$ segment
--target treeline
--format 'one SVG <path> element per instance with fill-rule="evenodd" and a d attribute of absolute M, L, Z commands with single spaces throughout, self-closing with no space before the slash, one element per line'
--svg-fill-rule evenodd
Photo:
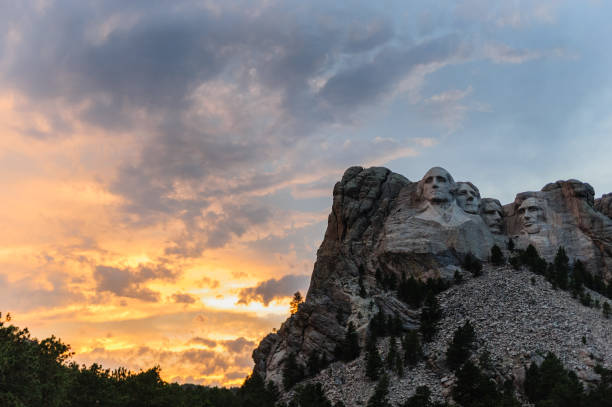
<path fill-rule="evenodd" d="M 273 407 L 279 394 L 273 386 L 266 386 L 263 380 L 255 374 L 248 378 L 242 387 L 232 389 L 186 384 L 168 383 L 161 379 L 159 366 L 135 373 L 122 368 L 111 371 L 97 364 L 89 366 L 80 366 L 73 362 L 68 362 L 72 354 L 69 346 L 53 336 L 39 341 L 31 336 L 27 329 L 21 329 L 8 323 L 9 317 L 0 321 L 0 407 L 88 407 L 92 406 L 133 407 L 190 407 L 194 406 L 209 407 Z"/>

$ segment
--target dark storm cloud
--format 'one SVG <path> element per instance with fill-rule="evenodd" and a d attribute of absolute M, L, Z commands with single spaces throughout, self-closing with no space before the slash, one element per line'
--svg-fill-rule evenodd
<path fill-rule="evenodd" d="M 101 265 L 97 265 L 94 271 L 94 279 L 96 282 L 96 290 L 99 292 L 110 292 L 118 296 L 134 298 L 150 302 L 159 301 L 160 297 L 159 293 L 146 287 L 145 283 L 154 280 L 162 280 L 171 281 L 177 278 L 177 273 L 162 266 L 158 265 L 154 266 L 142 265 L 134 269 L 130 268 L 121 268 Z"/>
<path fill-rule="evenodd" d="M 307 287 L 310 277 L 307 275 L 287 275 L 277 280 L 273 278 L 262 282 L 255 286 L 242 289 L 239 293 L 238 304 L 247 304 L 254 301 L 262 302 L 266 306 L 273 300 L 292 296 L 297 291 L 304 291 Z"/>
<path fill-rule="evenodd" d="M 208 79 L 219 73 L 227 59 L 222 50 L 231 35 L 229 27 L 234 25 L 231 19 L 215 18 L 208 11 L 193 6 L 183 12 L 176 12 L 169 3 L 151 2 L 136 2 L 127 8 L 124 2 L 104 2 L 56 1 L 41 12 L 35 12 L 24 7 L 13 12 L 13 21 L 19 24 L 22 44 L 12 56 L 5 73 L 5 79 L 35 98 L 40 99 L 60 97 L 75 102 L 102 94 L 109 97 L 86 108 L 82 117 L 106 128 L 112 128 L 125 119 L 125 107 L 133 106 L 164 111 L 186 107 L 184 97 L 194 84 Z M 114 22 L 120 26 L 106 34 L 104 26 Z"/>

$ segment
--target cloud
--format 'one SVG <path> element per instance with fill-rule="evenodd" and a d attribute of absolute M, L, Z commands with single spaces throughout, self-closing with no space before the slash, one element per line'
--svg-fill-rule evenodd
<path fill-rule="evenodd" d="M 533 59 L 541 58 L 544 54 L 540 51 L 536 51 L 523 49 L 518 49 L 512 48 L 505 44 L 501 43 L 487 43 L 483 48 L 484 56 L 496 63 L 503 64 L 520 64 Z"/>
<path fill-rule="evenodd" d="M 468 113 L 472 111 L 485 112 L 490 110 L 488 106 L 482 103 L 475 102 L 468 100 L 474 89 L 470 84 L 465 90 L 454 89 L 433 95 L 425 99 L 422 109 L 423 114 L 432 117 L 437 117 L 440 123 L 446 128 L 449 133 L 455 132 L 462 127 Z M 414 140 L 418 145 L 430 147 L 435 146 L 435 140 L 418 138 Z"/>
<path fill-rule="evenodd" d="M 200 297 L 186 293 L 174 293 L 171 297 L 172 301 L 176 303 L 188 304 L 192 304 L 198 301 Z"/>
<path fill-rule="evenodd" d="M 188 344 L 199 344 L 204 345 L 210 348 L 212 348 L 216 347 L 217 343 L 216 341 L 210 339 L 198 337 L 193 337 L 195 338 L 191 338 L 188 342 Z"/>
<path fill-rule="evenodd" d="M 176 279 L 178 273 L 160 265 L 140 265 L 135 268 L 123 268 L 99 265 L 95 267 L 93 276 L 96 283 L 96 291 L 101 292 L 110 292 L 118 296 L 134 298 L 149 302 L 157 302 L 160 298 L 160 294 L 144 286 L 148 281 L 159 280 L 172 281 Z"/>
<path fill-rule="evenodd" d="M 231 352 L 234 353 L 242 353 L 246 351 L 251 351 L 254 347 L 256 345 L 255 342 L 248 340 L 243 337 L 238 338 L 233 340 L 227 340 L 222 342 L 223 346 Z"/>
<path fill-rule="evenodd" d="M 297 291 L 305 289 L 309 281 L 310 277 L 306 275 L 287 275 L 277 280 L 273 278 L 262 282 L 255 286 L 242 289 L 239 293 L 239 297 L 238 304 L 248 304 L 254 301 L 260 302 L 267 306 L 271 301 L 292 296 Z"/>
<path fill-rule="evenodd" d="M 466 53 L 457 36 L 434 38 L 416 44 L 400 41 L 393 19 L 364 2 L 359 10 L 337 12 L 321 3 L 305 4 L 296 9 L 280 3 L 236 7 L 230 3 L 209 9 L 185 0 L 171 5 L 161 2 L 102 3 L 95 10 L 85 3 L 62 0 L 49 4 L 43 13 L 13 6 L 4 18 L 19 29 L 20 44 L 0 68 L 0 81 L 24 94 L 30 109 L 43 111 L 48 118 L 63 117 L 58 111 L 71 111 L 70 124 L 78 127 L 76 120 L 117 135 L 127 133 L 129 137 L 137 137 L 136 150 L 125 158 L 106 187 L 121 200 L 122 222 L 139 228 L 180 219 L 185 230 L 170 239 L 167 254 L 180 257 L 197 257 L 206 249 L 220 248 L 271 218 L 270 208 L 257 208 L 250 197 L 286 187 L 303 174 L 305 165 L 287 158 L 303 156 L 303 139 L 316 143 L 317 134 L 331 126 L 350 126 L 358 116 L 357 111 L 396 91 L 395 86 L 418 65 L 443 66 Z M 47 133 L 69 135 L 72 130 L 51 122 Z M 330 153 L 321 164 L 327 168 L 339 160 Z M 239 218 L 235 214 L 249 210 L 256 212 Z M 371 150 L 365 160 L 373 161 Z M 153 298 L 152 292 L 138 294 Z"/>
<path fill-rule="evenodd" d="M 206 277 L 202 277 L 198 283 L 197 284 L 199 288 L 206 286 L 213 290 L 219 287 L 220 283 L 218 280 L 213 279 Z"/>
<path fill-rule="evenodd" d="M 359 107 L 365 104 L 369 104 L 388 92 L 415 68 L 430 65 L 438 68 L 454 61 L 466 59 L 468 55 L 469 49 L 460 39 L 457 35 L 448 35 L 443 37 L 425 41 L 412 47 L 389 47 L 382 50 L 371 61 L 342 71 L 330 78 L 321 91 L 323 98 L 333 106 L 348 109 Z"/>
<path fill-rule="evenodd" d="M 15 280 L 9 278 L 10 273 L 0 273 L 0 295 L 5 301 L 3 306 L 12 308 L 3 310 L 4 311 L 28 311 L 43 308 L 49 308 L 81 303 L 88 299 L 78 288 L 74 286 L 71 276 L 64 272 L 42 272 L 43 281 L 40 280 L 41 274 Z M 22 275 L 28 270 L 20 270 Z"/>

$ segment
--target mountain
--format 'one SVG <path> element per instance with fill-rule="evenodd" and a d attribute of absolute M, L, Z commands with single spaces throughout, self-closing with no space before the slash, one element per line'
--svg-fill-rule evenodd
<path fill-rule="evenodd" d="M 595 366 L 612 367 L 612 325 L 607 318 L 612 287 L 612 224 L 609 194 L 595 201 L 593 187 L 577 180 L 559 181 L 545 185 L 540 191 L 518 193 L 513 203 L 502 206 L 495 198 L 481 198 L 477 187 L 470 182 L 456 182 L 448 171 L 439 167 L 432 168 L 416 183 L 385 168 L 350 167 L 334 187 L 332 207 L 324 239 L 319 249 L 306 299 L 277 332 L 267 335 L 253 352 L 254 371 L 266 381 L 275 383 L 288 400 L 297 384 L 318 382 L 331 401 L 363 406 L 373 394 L 377 376 L 389 374 L 388 399 L 394 404 L 403 403 L 422 385 L 427 385 L 435 399 L 448 401 L 462 397 L 455 389 L 469 359 L 489 381 L 526 403 L 526 373 L 532 363 L 541 366 L 548 352 L 553 352 L 567 370 L 575 372 L 582 386 L 593 386 L 602 378 Z M 462 332 L 471 339 L 459 346 Z M 378 354 L 384 366 L 378 367 Z"/>

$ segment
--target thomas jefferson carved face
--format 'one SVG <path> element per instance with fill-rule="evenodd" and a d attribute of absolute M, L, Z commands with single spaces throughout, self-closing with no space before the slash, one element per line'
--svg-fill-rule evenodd
<path fill-rule="evenodd" d="M 478 190 L 472 183 L 468 182 L 457 182 L 457 186 L 456 199 L 458 204 L 465 212 L 473 214 L 478 214 L 480 207 L 480 194 Z"/>
<path fill-rule="evenodd" d="M 482 200 L 482 211 L 481 216 L 488 227 L 493 234 L 502 234 L 503 230 L 503 211 L 500 202 L 494 199 L 490 198 L 486 198 Z"/>
<path fill-rule="evenodd" d="M 544 206 L 542 202 L 536 198 L 530 197 L 523 201 L 518 210 L 518 216 L 522 223 L 524 231 L 529 234 L 534 234 L 539 232 L 545 220 Z"/>
<path fill-rule="evenodd" d="M 454 191 L 456 187 L 453 178 L 445 169 L 438 167 L 434 167 L 428 171 L 420 182 L 421 194 L 422 198 L 434 204 L 452 201 Z"/>

